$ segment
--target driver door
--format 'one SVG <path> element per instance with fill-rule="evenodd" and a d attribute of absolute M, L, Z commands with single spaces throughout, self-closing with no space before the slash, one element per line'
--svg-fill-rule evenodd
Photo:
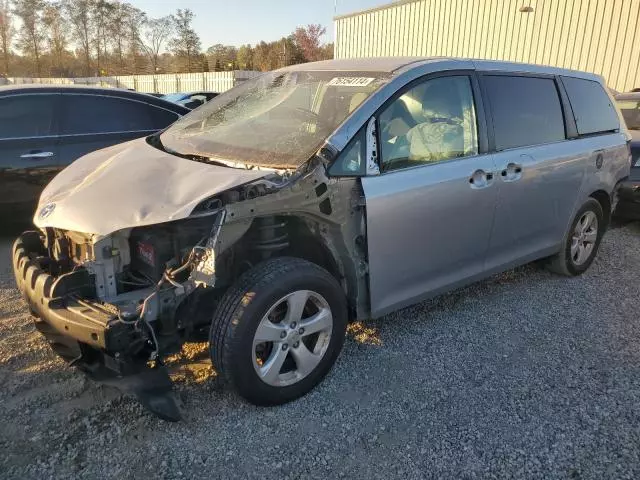
<path fill-rule="evenodd" d="M 381 175 L 361 178 L 366 200 L 371 316 L 376 317 L 472 281 L 482 276 L 493 222 L 497 196 L 495 182 L 493 157 L 487 154 L 484 121 L 476 81 L 471 75 L 448 75 L 427 79 L 401 91 L 378 114 L 379 143 Z"/>

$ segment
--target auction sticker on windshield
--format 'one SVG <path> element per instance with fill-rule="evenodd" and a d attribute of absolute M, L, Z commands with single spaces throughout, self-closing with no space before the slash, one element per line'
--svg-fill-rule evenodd
<path fill-rule="evenodd" d="M 376 79 L 373 78 L 365 77 L 336 77 L 327 83 L 328 86 L 366 86 Z"/>

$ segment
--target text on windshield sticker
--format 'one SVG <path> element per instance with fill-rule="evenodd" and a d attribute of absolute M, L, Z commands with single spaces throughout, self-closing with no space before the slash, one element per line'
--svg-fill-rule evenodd
<path fill-rule="evenodd" d="M 336 77 L 327 83 L 328 86 L 366 86 L 370 84 L 375 78 L 361 77 Z"/>

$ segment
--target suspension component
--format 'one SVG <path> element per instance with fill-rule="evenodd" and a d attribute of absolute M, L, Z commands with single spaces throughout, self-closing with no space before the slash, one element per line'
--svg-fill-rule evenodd
<path fill-rule="evenodd" d="M 262 217 L 256 219 L 256 232 L 255 239 L 251 246 L 255 249 L 259 251 L 263 259 L 268 259 L 275 252 L 285 249 L 289 246 L 289 237 L 286 228 L 286 222 L 274 217 Z"/>

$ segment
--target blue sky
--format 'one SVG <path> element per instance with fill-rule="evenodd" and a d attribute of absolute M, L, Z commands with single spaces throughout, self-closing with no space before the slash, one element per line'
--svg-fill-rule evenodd
<path fill-rule="evenodd" d="M 333 41 L 334 0 L 127 0 L 133 5 L 143 10 L 153 17 L 162 16 L 172 13 L 179 8 L 189 8 L 195 13 L 194 28 L 201 37 L 203 50 L 216 43 L 232 45 L 254 44 L 262 40 L 276 40 L 292 32 L 298 26 L 317 22 L 327 27 L 326 41 Z M 337 11 L 338 15 L 390 3 L 392 0 L 337 0 Z"/>

